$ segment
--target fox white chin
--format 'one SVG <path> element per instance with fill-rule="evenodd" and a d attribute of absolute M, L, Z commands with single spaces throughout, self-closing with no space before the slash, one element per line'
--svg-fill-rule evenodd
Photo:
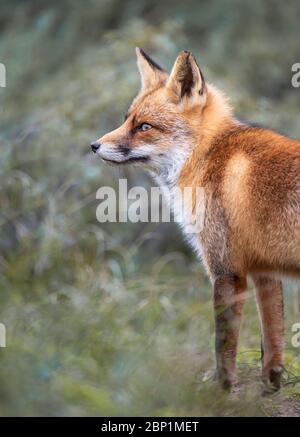
<path fill-rule="evenodd" d="M 101 157 L 102 160 L 110 165 L 117 166 L 122 165 L 146 163 L 150 161 L 150 158 L 146 157 L 135 157 L 133 156 L 128 158 L 120 160 L 116 160 L 111 158 L 107 158 Z"/>
<path fill-rule="evenodd" d="M 151 160 L 150 159 L 149 155 L 145 155 L 128 153 L 125 155 L 124 153 L 114 152 L 110 152 L 102 150 L 98 150 L 96 153 L 104 162 L 109 164 L 112 165 L 122 165 L 129 164 L 142 163 L 146 163 Z"/>

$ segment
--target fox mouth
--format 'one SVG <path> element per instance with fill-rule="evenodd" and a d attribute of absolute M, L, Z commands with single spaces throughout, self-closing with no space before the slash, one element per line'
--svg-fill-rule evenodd
<path fill-rule="evenodd" d="M 145 156 L 143 157 L 133 157 L 125 159 L 126 160 L 118 161 L 101 157 L 103 161 L 104 161 L 111 164 L 118 165 L 133 163 L 139 163 L 137 162 L 147 163 L 145 162 L 149 161 L 149 157 Z"/>

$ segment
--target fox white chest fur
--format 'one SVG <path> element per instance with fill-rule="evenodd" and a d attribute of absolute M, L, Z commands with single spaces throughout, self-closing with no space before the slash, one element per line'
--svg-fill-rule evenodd
<path fill-rule="evenodd" d="M 164 197 L 174 216 L 174 220 L 180 227 L 186 240 L 200 258 L 202 254 L 202 249 L 200 236 L 203 226 L 205 211 L 205 199 L 204 190 L 200 187 L 193 191 L 192 187 L 185 187 L 183 190 L 178 184 L 179 177 L 182 169 L 191 154 L 191 148 L 187 145 L 182 145 L 179 147 L 174 147 L 176 152 L 169 157 L 170 161 L 160 173 L 159 175 L 151 173 L 153 178 L 163 191 Z M 196 196 L 195 202 L 193 202 L 193 196 Z"/>

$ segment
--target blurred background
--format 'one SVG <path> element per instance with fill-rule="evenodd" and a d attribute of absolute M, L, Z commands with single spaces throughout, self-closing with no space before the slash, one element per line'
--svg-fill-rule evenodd
<path fill-rule="evenodd" d="M 99 224 L 96 219 L 96 191 L 101 185 L 117 186 L 119 176 L 128 178 L 129 186 L 139 184 L 149 187 L 154 184 L 143 172 L 127 169 L 117 170 L 105 165 L 90 152 L 89 143 L 120 124 L 129 104 L 139 88 L 134 47 L 141 46 L 167 69 L 171 67 L 179 50 L 188 49 L 194 52 L 206 78 L 220 87 L 230 96 L 239 117 L 274 128 L 293 137 L 300 138 L 299 108 L 300 90 L 291 87 L 291 65 L 300 61 L 299 1 L 186 0 L 138 0 L 34 1 L 2 0 L 0 15 L 0 61 L 6 65 L 7 88 L 0 88 L 1 109 L 0 126 L 0 320 L 7 328 L 7 348 L 0 348 L 0 415 L 281 415 L 299 412 L 300 349 L 291 347 L 292 324 L 300 321 L 299 292 L 297 284 L 287 284 L 285 298 L 286 318 L 285 387 L 281 394 L 271 398 L 260 398 L 260 334 L 253 293 L 249 294 L 242 331 L 238 360 L 241 383 L 228 399 L 218 394 L 212 375 L 214 364 L 214 347 L 211 287 L 202 267 L 173 224 L 129 223 Z"/>

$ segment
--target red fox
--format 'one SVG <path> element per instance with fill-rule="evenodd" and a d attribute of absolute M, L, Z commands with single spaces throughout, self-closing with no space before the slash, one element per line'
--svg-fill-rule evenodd
<path fill-rule="evenodd" d="M 218 378 L 224 389 L 230 389 L 235 380 L 236 360 L 238 336 L 245 298 L 248 275 L 254 280 L 262 333 L 262 379 L 275 389 L 280 389 L 283 367 L 283 301 L 281 276 L 290 275 L 297 276 L 300 272 L 300 141 L 293 140 L 267 129 L 240 122 L 234 115 L 228 100 L 223 93 L 206 81 L 191 52 L 184 51 L 179 54 L 170 74 L 165 71 L 141 49 L 137 48 L 137 61 L 142 83 L 141 90 L 131 105 L 121 126 L 91 144 L 91 149 L 105 161 L 116 165 L 135 163 L 149 169 L 159 182 L 170 187 L 202 187 L 205 193 L 203 208 L 204 218 L 202 230 L 190 237 L 192 244 L 201 255 L 204 264 L 213 284 L 215 320 L 215 346 Z M 192 201 L 195 210 L 195 197 Z"/>

